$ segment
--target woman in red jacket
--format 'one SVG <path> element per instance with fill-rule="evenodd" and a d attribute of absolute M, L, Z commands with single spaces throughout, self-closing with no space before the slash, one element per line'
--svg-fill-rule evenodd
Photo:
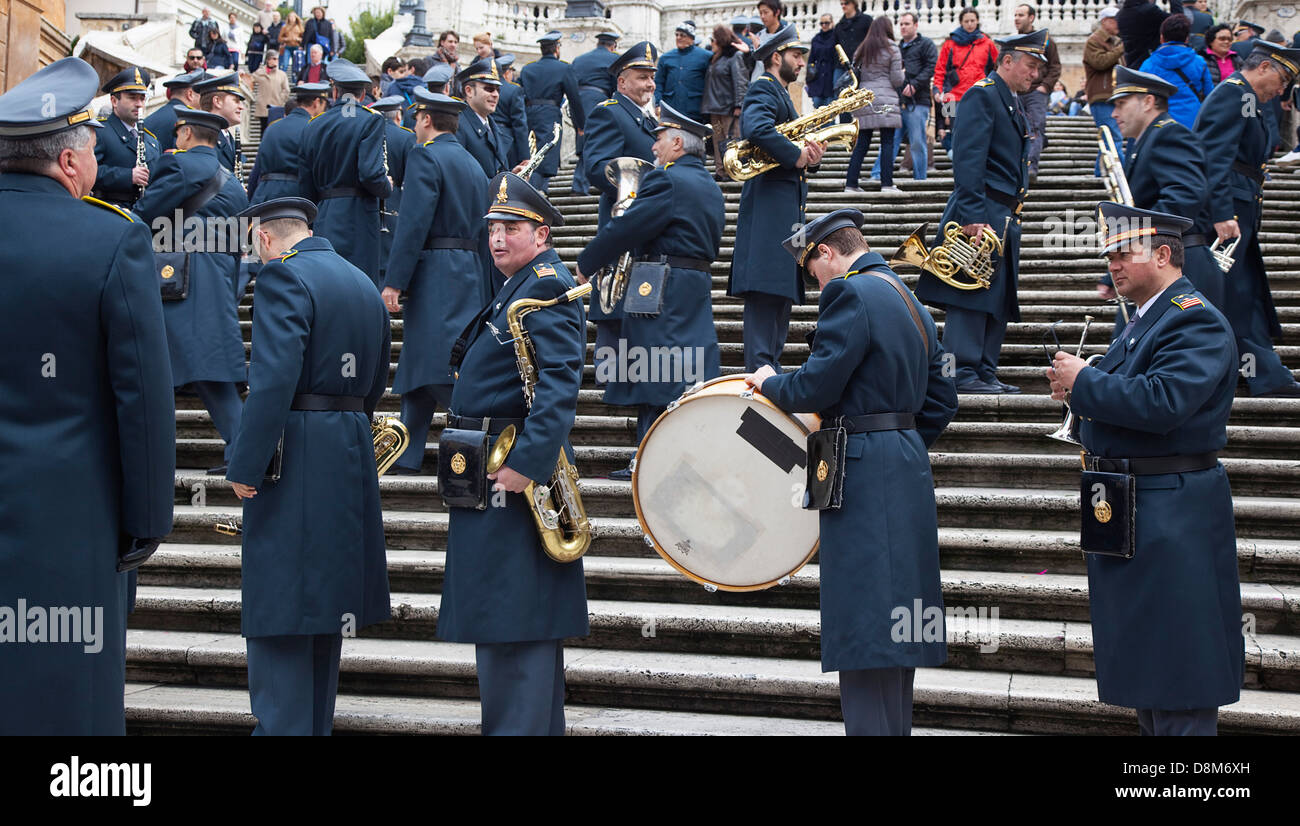
<path fill-rule="evenodd" d="M 958 103 L 965 91 L 977 81 L 987 76 L 995 67 L 998 53 L 994 42 L 980 30 L 979 15 L 975 8 L 965 7 L 959 15 L 960 27 L 954 30 L 941 46 L 933 76 L 934 100 L 936 107 L 936 137 L 942 141 L 945 151 L 950 148 L 950 134 Z"/>

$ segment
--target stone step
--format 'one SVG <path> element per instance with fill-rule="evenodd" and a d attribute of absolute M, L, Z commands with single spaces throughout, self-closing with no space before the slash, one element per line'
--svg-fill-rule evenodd
<path fill-rule="evenodd" d="M 993 571 L 1051 571 L 1078 574 L 1085 570 L 1078 540 L 1078 495 L 1076 491 L 1008 490 L 969 488 L 941 488 L 936 491 L 941 562 L 946 567 Z M 1261 497 L 1234 498 L 1240 572 L 1243 579 L 1281 584 L 1300 583 L 1300 542 L 1294 527 L 1300 502 Z M 635 518 L 594 514 L 598 496 L 588 496 L 587 491 L 625 497 L 628 483 L 600 480 L 582 484 L 584 500 L 595 535 L 588 555 L 601 556 L 655 558 Z M 387 510 L 384 514 L 386 546 L 396 550 L 445 550 L 448 521 L 439 499 L 431 500 L 426 511 Z M 175 505 L 174 527 L 168 542 L 235 545 L 239 540 L 216 533 L 212 526 L 241 516 L 239 507 L 219 505 Z M 621 513 L 631 512 L 623 503 Z"/>
<path fill-rule="evenodd" d="M 838 674 L 822 672 L 816 660 L 570 648 L 565 656 L 566 702 L 582 705 L 750 715 L 828 721 L 839 719 Z M 1137 728 L 1134 711 L 1103 705 L 1096 700 L 1096 684 L 1092 678 L 947 668 L 917 670 L 914 689 L 914 722 L 918 725 L 1032 733 L 1132 734 Z M 476 691 L 474 650 L 471 645 L 423 641 L 356 638 L 344 641 L 339 683 L 341 694 L 383 694 L 454 699 L 472 697 Z M 207 633 L 130 630 L 127 637 L 127 680 L 139 683 L 168 683 L 233 688 L 246 685 L 245 643 L 241 636 Z M 1245 689 L 1239 701 L 1220 710 L 1219 727 L 1222 733 L 1300 733 L 1300 697 L 1295 693 Z"/>
<path fill-rule="evenodd" d="M 631 601 L 660 604 L 656 616 L 674 610 L 677 605 L 698 603 L 713 606 L 817 609 L 819 605 L 819 565 L 813 561 L 794 574 L 786 585 L 759 592 L 709 591 L 677 572 L 656 556 L 626 557 L 587 555 L 583 561 L 588 597 L 593 600 Z M 1087 575 L 1036 571 L 1017 572 L 947 569 L 940 572 L 945 605 L 998 607 L 1001 618 L 1087 622 L 1090 618 Z M 186 588 L 240 588 L 240 551 L 239 547 L 166 542 L 140 571 L 140 585 Z M 1256 634 L 1300 635 L 1300 586 L 1244 581 L 1240 584 L 1243 612 L 1250 614 Z M 388 550 L 387 569 L 392 590 L 422 594 L 440 592 L 445 571 L 445 551 Z M 1021 532 L 991 532 L 984 535 L 988 545 L 1023 546 L 1034 543 L 1055 545 L 1062 537 Z M 1248 571 L 1261 553 L 1259 544 L 1242 543 L 1240 547 L 1242 565 Z M 955 556 L 966 535 L 945 528 L 945 556 Z M 1274 558 L 1285 549 L 1273 547 Z"/>
<path fill-rule="evenodd" d="M 818 609 L 720 606 L 588 599 L 590 635 L 570 642 L 571 647 L 638 652 L 669 652 L 769 658 L 814 659 L 820 658 L 820 626 Z M 948 667 L 1081 676 L 1094 675 L 1091 626 L 1086 622 L 1005 618 L 988 619 L 990 606 L 963 606 L 974 611 L 984 607 L 986 619 L 948 620 Z M 131 628 L 206 633 L 239 633 L 242 599 L 237 589 L 140 586 Z M 1300 637 L 1255 633 L 1246 638 L 1246 687 L 1288 691 L 1300 690 Z M 362 630 L 362 639 L 434 640 L 441 594 L 392 592 L 390 599 L 394 619 Z"/>

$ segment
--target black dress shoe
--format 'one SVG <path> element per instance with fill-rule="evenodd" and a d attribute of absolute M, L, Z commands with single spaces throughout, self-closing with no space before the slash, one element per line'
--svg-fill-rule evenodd
<path fill-rule="evenodd" d="M 228 465 L 222 465 L 207 470 L 206 475 L 213 476 L 225 476 L 228 471 Z"/>
<path fill-rule="evenodd" d="M 993 383 L 1002 388 L 1002 392 L 1005 394 L 1019 394 L 1022 389 L 1018 386 L 1006 383 L 995 377 L 991 383 Z"/>
<path fill-rule="evenodd" d="M 395 465 L 387 471 L 385 475 L 394 476 L 415 476 L 420 475 L 421 471 L 417 469 Z"/>
<path fill-rule="evenodd" d="M 991 384 L 980 380 L 973 380 L 965 383 L 958 384 L 957 389 L 958 394 L 1002 394 L 1005 392 L 1000 385 Z"/>
<path fill-rule="evenodd" d="M 1257 397 L 1268 398 L 1300 398 L 1300 383 L 1293 382 L 1289 385 L 1285 385 L 1269 392 L 1258 394 Z"/>
<path fill-rule="evenodd" d="M 632 477 L 632 471 L 630 466 L 628 467 L 612 471 L 608 474 L 608 478 L 612 480 L 629 481 Z"/>

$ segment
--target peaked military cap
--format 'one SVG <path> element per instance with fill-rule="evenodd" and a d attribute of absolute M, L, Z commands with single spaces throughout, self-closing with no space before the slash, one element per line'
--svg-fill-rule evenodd
<path fill-rule="evenodd" d="M 563 36 L 559 31 L 551 31 L 536 40 L 539 43 L 551 43 L 558 42 Z"/>
<path fill-rule="evenodd" d="M 733 27 L 749 27 L 751 20 L 751 18 L 745 15 L 736 15 L 729 21 L 729 25 Z"/>
<path fill-rule="evenodd" d="M 1240 20 L 1233 28 L 1233 34 L 1236 35 L 1241 31 L 1247 29 L 1251 31 L 1257 36 L 1263 36 L 1266 30 L 1263 26 L 1256 23 L 1244 20 Z"/>
<path fill-rule="evenodd" d="M 608 71 L 611 75 L 617 76 L 623 71 L 629 69 L 656 69 L 660 53 L 658 48 L 648 41 L 641 41 L 624 52 L 609 66 Z"/>
<path fill-rule="evenodd" d="M 660 112 L 657 124 L 653 131 L 657 132 L 667 129 L 678 129 L 706 138 L 712 133 L 712 127 L 689 118 L 670 106 L 666 101 L 661 101 L 660 106 Z"/>
<path fill-rule="evenodd" d="M 530 220 L 553 227 L 564 226 L 564 218 L 542 193 L 518 176 L 511 172 L 503 172 L 494 177 L 489 186 L 489 191 L 492 202 L 484 219 L 511 221 Z"/>
<path fill-rule="evenodd" d="M 783 247 L 790 253 L 800 267 L 805 266 L 808 256 L 828 236 L 834 232 L 844 228 L 853 227 L 860 230 L 866 218 L 859 209 L 846 208 L 837 210 L 809 222 L 782 243 Z"/>
<path fill-rule="evenodd" d="M 166 81 L 161 84 L 166 88 L 171 89 L 188 88 L 201 81 L 210 77 L 205 69 L 197 69 L 190 72 L 177 75 Z"/>
<path fill-rule="evenodd" d="M 192 88 L 201 95 L 213 92 L 222 92 L 237 95 L 246 100 L 249 98 L 239 85 L 238 73 L 232 72 L 226 74 L 208 77 L 193 84 Z"/>
<path fill-rule="evenodd" d="M 414 101 L 408 108 L 412 109 L 417 113 L 423 111 L 457 115 L 468 106 L 464 101 L 439 93 L 434 93 L 423 87 L 416 87 L 411 91 Z"/>
<path fill-rule="evenodd" d="M 786 23 L 775 32 L 763 35 L 758 46 L 753 52 L 755 61 L 760 65 L 765 65 L 768 58 L 774 53 L 793 48 L 808 51 L 808 46 L 799 41 L 797 30 L 792 23 Z"/>
<path fill-rule="evenodd" d="M 496 59 L 496 63 L 498 70 L 502 72 L 513 65 L 516 61 L 516 55 L 507 53 L 502 55 Z"/>
<path fill-rule="evenodd" d="M 606 30 L 597 33 L 595 38 L 599 41 L 603 40 L 612 41 L 617 41 L 621 38 L 620 34 L 611 30 Z"/>
<path fill-rule="evenodd" d="M 1300 49 L 1288 48 L 1265 41 L 1261 41 L 1255 44 L 1252 54 L 1261 53 L 1271 61 L 1280 66 L 1289 73 L 1289 77 L 1293 80 L 1300 74 Z"/>
<path fill-rule="evenodd" d="M 317 207 L 312 201 L 299 197 L 283 197 L 266 201 L 249 207 L 240 213 L 236 217 L 266 221 L 288 218 L 300 220 L 310 224 L 314 221 L 317 214 Z"/>
<path fill-rule="evenodd" d="M 491 85 L 501 85 L 501 80 L 496 61 L 492 57 L 478 58 L 457 75 L 457 80 L 462 84 L 475 81 Z"/>
<path fill-rule="evenodd" d="M 326 74 L 330 81 L 336 84 L 370 84 L 370 79 L 363 70 L 350 61 L 344 58 L 337 58 L 327 65 Z"/>
<path fill-rule="evenodd" d="M 124 69 L 106 82 L 102 88 L 102 92 L 109 94 L 124 92 L 147 92 L 151 79 L 148 71 L 138 67 L 131 66 Z"/>
<path fill-rule="evenodd" d="M 1108 101 L 1113 101 L 1126 96 L 1136 94 L 1142 95 L 1150 94 L 1167 99 L 1173 96 L 1177 91 L 1177 87 L 1154 74 L 1135 70 L 1124 66 L 1116 66 L 1115 83 L 1113 92 Z"/>
<path fill-rule="evenodd" d="M 370 108 L 379 111 L 394 111 L 403 108 L 406 103 L 406 99 L 401 95 L 390 95 L 382 98 L 375 101 Z"/>
<path fill-rule="evenodd" d="M 330 89 L 330 84 L 323 82 L 310 82 L 306 83 L 300 83 L 293 86 L 291 92 L 296 97 L 305 97 L 309 96 L 318 97 L 328 97 Z"/>
<path fill-rule="evenodd" d="M 36 137 L 55 133 L 80 125 L 102 128 L 90 106 L 99 84 L 98 74 L 89 64 L 78 58 L 68 57 L 55 62 L 41 69 L 0 96 L 0 137 L 11 138 Z"/>
<path fill-rule="evenodd" d="M 1107 201 L 1098 204 L 1098 218 L 1101 235 L 1101 257 L 1115 251 L 1136 239 L 1161 235 L 1179 238 L 1193 225 L 1193 221 L 1180 216 L 1133 207 Z"/>
<path fill-rule="evenodd" d="M 995 41 L 1000 52 L 1015 51 L 1028 53 L 1045 62 L 1047 61 L 1046 52 L 1048 37 L 1048 30 L 1044 28 L 1026 34 L 1012 36 Z"/>
<path fill-rule="evenodd" d="M 225 117 L 217 113 L 182 107 L 177 107 L 177 119 L 173 129 L 173 133 L 182 126 L 199 126 L 220 131 L 226 129 L 229 125 Z"/>
<path fill-rule="evenodd" d="M 755 16 L 749 18 L 749 26 L 756 32 L 764 29 L 764 24 L 761 17 Z"/>
<path fill-rule="evenodd" d="M 454 73 L 451 65 L 441 62 L 435 62 L 423 76 L 423 81 L 427 84 L 440 84 L 444 85 L 450 81 Z"/>

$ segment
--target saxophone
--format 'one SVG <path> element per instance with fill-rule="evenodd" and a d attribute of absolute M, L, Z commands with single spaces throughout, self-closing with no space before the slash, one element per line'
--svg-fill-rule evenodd
<path fill-rule="evenodd" d="M 578 474 L 561 447 L 555 469 L 547 485 L 539 486 L 530 480 L 523 492 L 531 511 L 546 555 L 557 562 L 571 562 L 580 558 L 589 548 L 593 535 L 578 489 Z M 521 299 L 512 302 L 507 309 L 507 323 L 514 345 L 518 369 L 523 385 L 526 404 L 531 409 L 538 378 L 534 346 L 522 323 L 525 316 L 540 309 L 580 299 L 591 291 L 591 284 L 573 288 L 551 300 Z M 503 466 L 516 439 L 516 428 L 512 425 L 505 428 L 493 446 L 487 462 L 487 471 L 492 474 Z"/>
<path fill-rule="evenodd" d="M 536 142 L 536 134 L 530 131 L 528 137 L 528 143 L 530 158 L 525 167 L 518 173 L 518 177 L 526 181 L 541 165 L 546 155 L 560 140 L 562 131 L 562 125 L 558 123 L 554 126 L 552 139 L 538 149 Z"/>
<path fill-rule="evenodd" d="M 836 123 L 840 114 L 850 113 L 871 105 L 875 97 L 873 91 L 858 89 L 858 79 L 842 47 L 837 45 L 836 50 L 842 64 L 848 68 L 852 81 L 850 85 L 841 91 L 836 100 L 806 115 L 776 126 L 777 131 L 801 149 L 808 143 L 840 144 L 846 149 L 851 149 L 858 135 L 858 124 L 855 118 L 847 124 Z M 765 151 L 748 140 L 740 140 L 727 149 L 723 161 L 724 170 L 734 180 L 743 182 L 781 165 Z M 878 111 L 888 111 L 889 107 Z"/>
<path fill-rule="evenodd" d="M 377 415 L 371 421 L 373 443 L 378 477 L 382 477 L 391 467 L 404 451 L 410 442 L 409 432 L 398 417 Z M 213 528 L 219 533 L 230 536 L 242 536 L 242 517 L 236 517 L 229 520 L 216 523 Z"/>

